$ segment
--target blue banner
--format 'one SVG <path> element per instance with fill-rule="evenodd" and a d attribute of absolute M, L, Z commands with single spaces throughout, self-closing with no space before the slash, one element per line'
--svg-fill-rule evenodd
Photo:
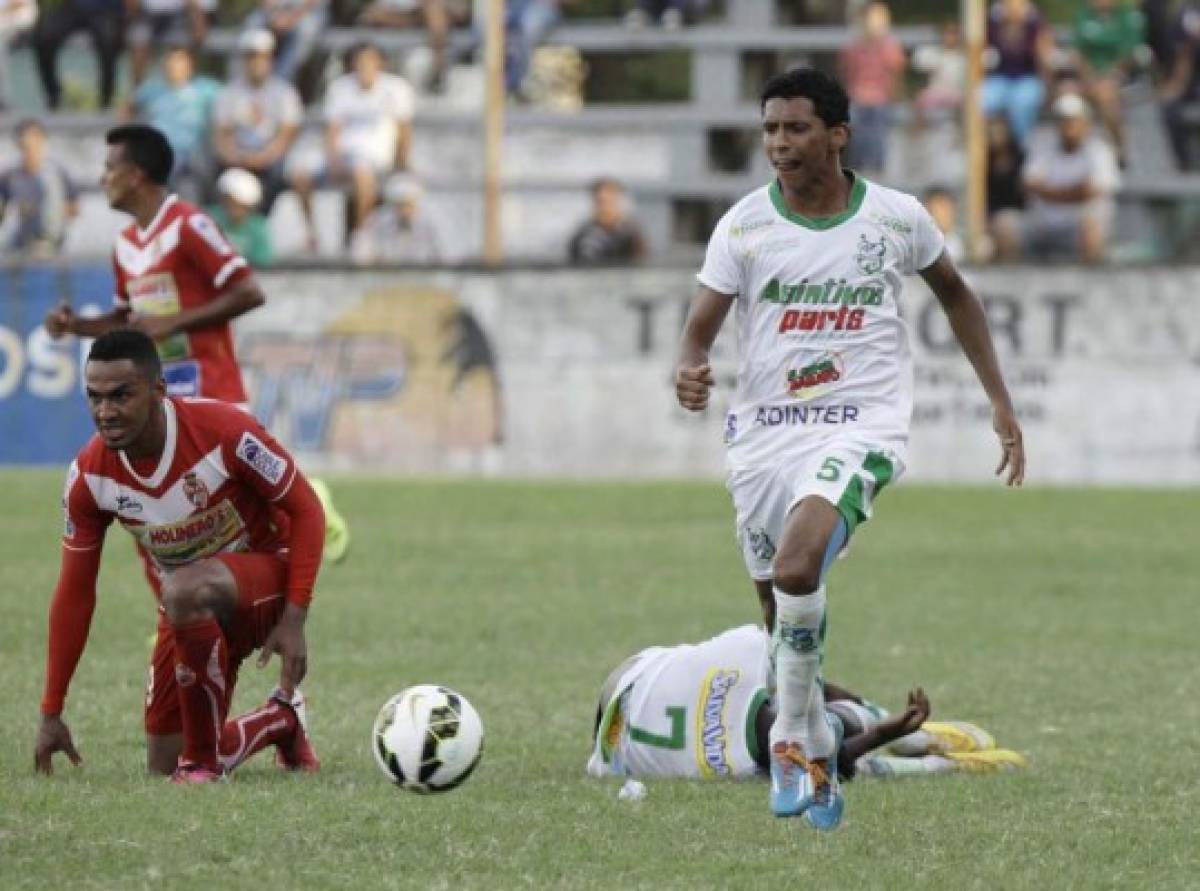
<path fill-rule="evenodd" d="M 94 432 L 82 393 L 81 367 L 88 343 L 69 337 L 57 342 L 50 339 L 42 324 L 46 314 L 63 299 L 69 301 L 77 313 L 88 315 L 103 312 L 111 303 L 113 284 L 110 267 L 98 264 L 85 266 L 35 265 L 0 267 L 0 464 L 67 464 Z"/>

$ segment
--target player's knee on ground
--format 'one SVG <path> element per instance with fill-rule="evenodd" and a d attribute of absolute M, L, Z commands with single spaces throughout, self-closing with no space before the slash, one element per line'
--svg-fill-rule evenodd
<path fill-rule="evenodd" d="M 214 617 L 221 608 L 224 592 L 220 577 L 210 564 L 202 563 L 181 568 L 164 577 L 162 584 L 162 605 L 168 620 L 173 626 L 177 626 Z"/>

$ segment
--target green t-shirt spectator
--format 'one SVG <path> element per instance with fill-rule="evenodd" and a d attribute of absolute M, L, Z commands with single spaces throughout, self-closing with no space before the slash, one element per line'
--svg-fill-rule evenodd
<path fill-rule="evenodd" d="M 1108 11 L 1099 11 L 1091 0 L 1085 0 L 1076 16 L 1073 31 L 1073 44 L 1087 63 L 1097 74 L 1105 74 L 1129 60 L 1137 48 L 1145 39 L 1145 21 L 1142 13 L 1124 0 L 1120 0 Z"/>
<path fill-rule="evenodd" d="M 273 246 L 266 218 L 262 214 L 253 213 L 248 216 L 238 225 L 234 225 L 224 207 L 211 207 L 209 213 L 238 252 L 253 268 L 260 269 L 270 266 L 273 262 Z"/>

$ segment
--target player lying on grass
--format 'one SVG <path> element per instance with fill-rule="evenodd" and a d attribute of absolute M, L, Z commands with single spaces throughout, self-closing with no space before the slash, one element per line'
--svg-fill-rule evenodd
<path fill-rule="evenodd" d="M 767 690 L 767 637 L 761 628 L 746 624 L 699 644 L 648 648 L 624 661 L 607 678 L 601 691 L 588 770 L 593 777 L 615 775 L 639 778 L 744 778 L 768 771 L 768 737 L 775 715 Z M 930 722 L 931 704 L 921 689 L 910 692 L 906 709 L 895 716 L 829 682 L 825 685 L 827 719 L 840 722 L 844 730 L 838 761 L 842 779 L 860 774 L 873 776 L 997 770 L 1025 766 L 1024 758 L 1016 752 L 997 749 L 990 734 L 966 722 Z"/>
<path fill-rule="evenodd" d="M 281 767 L 314 771 L 320 766 L 304 728 L 303 700 L 297 689 L 307 667 L 304 625 L 322 553 L 325 522 L 319 501 L 289 455 L 250 414 L 227 402 L 168 398 L 155 342 L 141 332 L 122 328 L 102 335 L 93 343 L 85 368 L 86 395 L 97 433 L 83 448 L 69 470 L 63 495 L 64 531 L 60 577 L 50 606 L 47 674 L 34 755 L 37 770 L 49 774 L 54 752 L 64 752 L 73 763 L 81 762 L 62 714 L 68 687 L 86 643 L 96 600 L 96 581 L 106 529 L 115 519 L 137 539 L 148 579 L 159 601 L 158 635 L 151 661 L 144 716 L 149 769 L 182 784 L 216 781 L 251 755 L 273 743 Z M 258 648 L 260 668 L 274 652 L 281 657 L 280 686 L 263 707 L 226 723 L 240 663 Z"/>

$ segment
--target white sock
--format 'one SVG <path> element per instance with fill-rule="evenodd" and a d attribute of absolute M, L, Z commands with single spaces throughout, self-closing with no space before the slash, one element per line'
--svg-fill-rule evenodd
<path fill-rule="evenodd" d="M 923 730 L 917 730 L 912 733 L 894 740 L 887 748 L 892 755 L 912 758 L 938 754 L 937 747 L 937 738 Z"/>
<path fill-rule="evenodd" d="M 774 706 L 777 695 L 777 684 L 776 661 L 777 649 L 779 641 L 774 631 L 769 632 L 764 627 L 763 631 L 766 639 L 766 649 L 764 654 L 765 664 L 765 686 L 769 702 Z"/>
<path fill-rule="evenodd" d="M 770 734 L 772 744 L 782 739 L 799 741 L 808 758 L 827 758 L 833 756 L 834 736 L 825 718 L 824 700 L 820 677 L 822 657 L 821 627 L 826 605 L 825 589 L 823 585 L 810 595 L 794 596 L 775 589 L 777 640 L 777 717 Z"/>

